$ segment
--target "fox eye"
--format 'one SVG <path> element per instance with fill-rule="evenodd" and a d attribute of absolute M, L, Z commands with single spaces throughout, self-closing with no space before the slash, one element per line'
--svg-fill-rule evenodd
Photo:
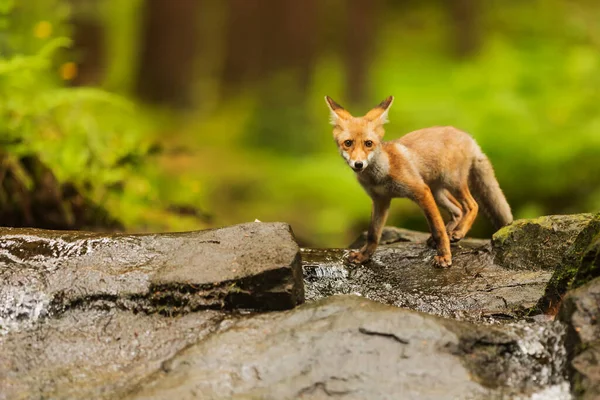
<path fill-rule="evenodd" d="M 371 140 L 367 140 L 366 142 L 365 140 L 365 146 L 369 148 L 372 147 L 373 143 Z"/>
<path fill-rule="evenodd" d="M 350 147 L 353 143 L 353 141 L 351 140 L 346 140 L 345 139 L 344 144 L 346 147 Z"/>

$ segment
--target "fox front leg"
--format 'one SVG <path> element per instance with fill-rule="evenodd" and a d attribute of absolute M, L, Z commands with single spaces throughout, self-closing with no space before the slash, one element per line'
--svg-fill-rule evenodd
<path fill-rule="evenodd" d="M 380 239 L 383 228 L 387 219 L 391 198 L 373 198 L 373 202 L 371 220 L 368 232 L 366 244 L 358 251 L 354 250 L 349 253 L 348 257 L 348 261 L 355 264 L 362 264 L 369 260 L 377 247 Z"/>

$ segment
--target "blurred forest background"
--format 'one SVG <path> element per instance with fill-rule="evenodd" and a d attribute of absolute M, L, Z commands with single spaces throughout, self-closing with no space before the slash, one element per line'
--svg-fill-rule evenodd
<path fill-rule="evenodd" d="M 334 146 L 323 96 L 328 94 L 358 116 L 390 94 L 396 97 L 387 128 L 387 139 L 397 138 L 411 130 L 434 125 L 453 125 L 473 134 L 489 157 L 517 218 L 554 213 L 591 212 L 600 208 L 600 3 L 596 0 L 227 0 L 0 0 L 0 225 L 66 229 L 124 230 L 133 232 L 199 229 L 255 220 L 289 222 L 304 246 L 345 246 L 369 223 L 370 203 Z M 426 230 L 425 221 L 417 207 L 407 200 L 394 201 L 389 224 Z M 490 227 L 480 218 L 473 234 L 490 235 Z"/>

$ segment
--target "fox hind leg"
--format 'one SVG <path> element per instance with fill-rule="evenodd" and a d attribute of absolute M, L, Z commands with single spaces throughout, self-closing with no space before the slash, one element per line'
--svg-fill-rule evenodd
<path fill-rule="evenodd" d="M 460 203 L 449 191 L 444 189 L 445 190 L 440 191 L 436 199 L 439 203 L 438 204 L 448 211 L 451 217 L 450 221 L 446 225 L 446 229 L 449 234 L 454 231 L 459 224 L 462 220 L 465 215 L 464 209 Z"/>
<path fill-rule="evenodd" d="M 454 196 L 446 189 L 440 189 L 434 193 L 434 197 L 438 206 L 446 210 L 450 216 L 450 220 L 446 225 L 446 230 L 449 236 L 451 242 L 455 241 L 451 236 L 457 226 L 461 221 L 465 214 L 462 206 Z M 430 236 L 427 241 L 427 245 L 430 247 L 435 248 L 436 244 L 432 236 Z"/>
<path fill-rule="evenodd" d="M 460 190 L 455 193 L 456 196 L 454 200 L 459 203 L 464 211 L 464 215 L 453 230 L 449 235 L 451 241 L 455 242 L 460 240 L 465 237 L 468 232 L 471 228 L 478 214 L 478 205 L 471 193 L 467 185 L 466 184 L 462 186 Z"/>

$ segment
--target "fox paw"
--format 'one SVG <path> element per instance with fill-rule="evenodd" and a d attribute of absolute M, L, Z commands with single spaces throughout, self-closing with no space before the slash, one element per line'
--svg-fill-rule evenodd
<path fill-rule="evenodd" d="M 443 256 L 439 256 L 439 255 L 434 257 L 434 264 L 436 267 L 443 268 L 447 268 L 451 266 L 452 264 L 451 256 L 449 255 Z"/>
<path fill-rule="evenodd" d="M 465 236 L 462 232 L 458 232 L 456 231 L 449 234 L 449 239 L 451 243 L 455 243 L 463 239 Z"/>
<path fill-rule="evenodd" d="M 347 261 L 353 264 L 362 264 L 366 262 L 370 259 L 370 255 L 360 251 L 352 251 L 348 254 L 347 259 Z"/>

